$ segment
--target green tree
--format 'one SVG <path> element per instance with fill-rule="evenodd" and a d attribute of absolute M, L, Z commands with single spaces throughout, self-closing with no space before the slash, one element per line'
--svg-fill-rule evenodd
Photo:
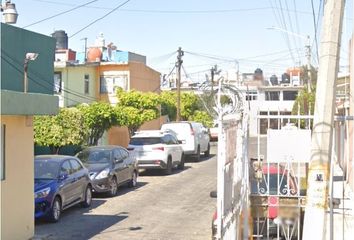
<path fill-rule="evenodd" d="M 87 145 L 97 145 L 99 139 L 103 136 L 104 132 L 108 130 L 114 126 L 118 126 L 122 124 L 122 116 L 117 112 L 115 108 L 108 103 L 100 102 L 95 102 L 89 105 L 85 104 L 78 106 L 78 108 L 84 116 L 84 120 L 85 126 L 89 129 L 87 139 Z"/>
<path fill-rule="evenodd" d="M 181 117 L 183 120 L 187 120 L 191 118 L 196 110 L 199 110 L 201 107 L 201 103 L 200 105 L 199 99 L 197 95 L 191 92 L 186 92 L 181 94 Z"/>
<path fill-rule="evenodd" d="M 307 88 L 306 87 L 300 91 L 297 96 L 294 103 L 292 110 L 292 114 L 295 115 L 299 114 L 302 115 L 312 115 L 314 114 L 315 100 L 316 91 L 314 87 L 311 92 L 308 92 Z M 305 120 L 301 120 L 301 124 L 300 125 L 301 127 L 305 127 Z"/>
<path fill-rule="evenodd" d="M 147 93 L 142 92 L 133 90 L 131 91 L 124 91 L 121 89 L 117 90 L 118 103 L 116 107 L 116 111 L 118 112 L 122 119 L 122 125 L 127 126 L 130 134 L 131 135 L 138 130 L 143 123 L 150 121 L 159 117 L 160 113 L 160 105 L 161 101 L 159 95 L 151 92 Z"/>
<path fill-rule="evenodd" d="M 213 119 L 206 111 L 202 111 L 196 110 L 192 116 L 191 116 L 189 120 L 202 123 L 205 126 L 209 128 L 213 126 Z"/>
<path fill-rule="evenodd" d="M 53 154 L 58 154 L 61 147 L 68 145 L 79 145 L 83 144 L 88 133 L 88 130 L 85 126 L 84 121 L 84 117 L 78 109 L 74 108 L 62 108 L 58 115 L 52 116 L 36 116 L 34 119 L 34 139 L 36 144 L 42 146 L 48 146 Z"/>
<path fill-rule="evenodd" d="M 161 110 L 161 115 L 168 115 L 170 121 L 175 121 L 176 119 L 176 115 L 177 109 L 176 105 L 177 99 L 176 93 L 171 91 L 164 91 L 160 94 Z"/>

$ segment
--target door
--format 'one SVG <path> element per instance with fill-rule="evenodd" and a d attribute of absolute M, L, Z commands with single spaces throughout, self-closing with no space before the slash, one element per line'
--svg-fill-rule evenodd
<path fill-rule="evenodd" d="M 71 175 L 72 169 L 69 160 L 65 160 L 62 164 L 60 170 L 60 176 L 64 176 L 64 175 L 68 176 L 66 178 L 61 180 L 59 190 L 61 192 L 63 199 L 63 206 L 65 206 L 69 204 L 74 201 L 74 183 L 73 185 L 74 179 L 72 173 Z"/>
<path fill-rule="evenodd" d="M 134 168 L 134 166 L 133 159 L 129 157 L 129 152 L 126 150 L 122 148 L 120 150 L 124 165 L 124 175 L 126 176 L 126 180 L 130 180 L 131 179 Z"/>
<path fill-rule="evenodd" d="M 75 159 L 70 159 L 71 166 L 72 168 L 72 172 L 74 180 L 73 186 L 74 196 L 74 200 L 81 199 L 82 199 L 84 195 L 82 194 L 85 192 L 86 188 L 86 179 L 85 172 L 81 164 Z"/>
<path fill-rule="evenodd" d="M 114 170 L 116 174 L 118 180 L 118 184 L 119 184 L 127 180 L 127 176 L 125 163 L 123 157 L 119 148 L 113 150 L 113 160 Z"/>

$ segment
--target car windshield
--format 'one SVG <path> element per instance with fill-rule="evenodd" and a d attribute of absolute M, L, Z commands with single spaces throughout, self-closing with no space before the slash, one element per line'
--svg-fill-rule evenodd
<path fill-rule="evenodd" d="M 55 179 L 58 177 L 59 167 L 59 162 L 55 161 L 47 160 L 35 160 L 34 163 L 34 175 L 35 179 Z"/>
<path fill-rule="evenodd" d="M 132 137 L 130 141 L 130 145 L 150 145 L 162 143 L 162 139 L 159 137 Z"/>
<path fill-rule="evenodd" d="M 85 150 L 80 152 L 77 156 L 83 163 L 87 163 L 92 164 L 96 163 L 101 164 L 108 163 L 110 162 L 111 150 L 96 149 L 92 149 L 90 150 Z"/>

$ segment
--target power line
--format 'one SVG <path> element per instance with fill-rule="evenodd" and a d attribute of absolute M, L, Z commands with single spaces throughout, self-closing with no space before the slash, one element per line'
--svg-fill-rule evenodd
<path fill-rule="evenodd" d="M 132 0 L 128 0 L 120 4 L 107 13 L 93 21 L 82 28 L 70 36 L 69 38 L 71 38 L 81 32 L 94 24 L 99 21 L 103 19 L 119 9 L 120 8 L 125 5 Z"/>
<path fill-rule="evenodd" d="M 99 1 L 97 0 L 92 0 L 92 1 L 82 4 L 70 9 L 56 14 L 37 21 L 28 25 L 27 25 L 22 28 L 26 28 L 40 23 L 51 19 L 65 14 L 73 11 L 77 9 L 81 8 L 90 4 Z"/>

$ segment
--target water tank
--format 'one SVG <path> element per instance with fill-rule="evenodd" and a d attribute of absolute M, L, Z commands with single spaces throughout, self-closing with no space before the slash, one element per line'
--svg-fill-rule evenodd
<path fill-rule="evenodd" d="M 281 83 L 290 83 L 290 75 L 287 73 L 283 73 L 282 75 L 282 79 Z"/>
<path fill-rule="evenodd" d="M 63 30 L 58 30 L 53 33 L 52 34 L 52 38 L 53 36 L 56 40 L 56 49 L 68 49 L 68 37 L 67 33 Z"/>
<path fill-rule="evenodd" d="M 99 48 L 95 47 L 90 47 L 92 48 L 89 48 L 87 56 L 87 61 L 90 62 L 100 62 L 102 58 L 102 52 Z"/>
<path fill-rule="evenodd" d="M 272 75 L 270 78 L 270 81 L 273 86 L 278 85 L 278 79 L 276 75 Z"/>
<path fill-rule="evenodd" d="M 263 71 L 259 68 L 257 68 L 254 72 L 254 80 L 258 80 L 263 81 L 264 77 L 263 79 Z"/>

